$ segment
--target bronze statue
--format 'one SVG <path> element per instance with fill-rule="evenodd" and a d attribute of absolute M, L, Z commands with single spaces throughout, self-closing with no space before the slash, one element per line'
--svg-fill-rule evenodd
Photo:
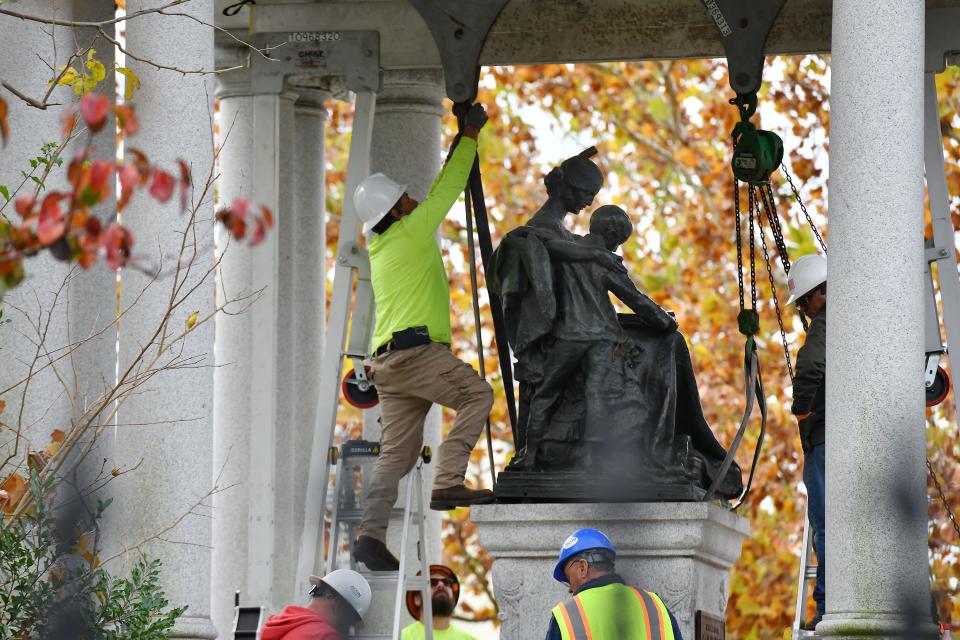
<path fill-rule="evenodd" d="M 577 213 L 591 203 L 602 185 L 602 174 L 589 157 L 593 149 L 564 161 L 544 178 L 549 198 L 525 225 L 509 232 L 494 253 L 488 276 L 488 288 L 503 300 L 509 340 L 517 361 L 516 377 L 520 383 L 520 408 L 516 437 L 518 453 L 498 482 L 498 496 L 505 498 L 552 499 L 697 499 L 711 482 L 725 455 L 703 416 L 688 350 L 674 318 L 637 289 L 614 251 L 629 237 L 634 227 L 624 210 L 609 205 L 598 208 L 591 217 L 589 234 L 580 238 L 562 224 L 567 213 Z M 742 489 L 740 469 L 733 465 L 717 494 L 735 498 Z M 634 312 L 630 315 L 618 315 L 607 293 L 612 292 Z"/>

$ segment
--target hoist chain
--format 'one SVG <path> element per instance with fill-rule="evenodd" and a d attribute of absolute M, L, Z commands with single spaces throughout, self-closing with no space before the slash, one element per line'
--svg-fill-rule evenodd
<path fill-rule="evenodd" d="M 781 338 L 787 367 L 791 382 L 794 378 L 794 372 L 777 292 L 773 270 L 765 239 L 764 240 L 762 225 L 760 225 L 760 242 L 768 274 L 771 291 Z M 767 215 L 771 228 L 772 233 L 776 242 L 777 232 L 770 209 L 768 205 L 768 201 L 761 187 L 761 195 L 765 208 L 767 208 Z"/>
<path fill-rule="evenodd" d="M 760 192 L 777 249 L 779 257 L 785 273 L 789 273 L 791 266 L 786 245 L 784 239 L 772 188 L 768 182 L 765 189 L 761 187 Z"/>
<path fill-rule="evenodd" d="M 742 242 L 739 181 L 734 177 L 734 208 L 736 220 L 736 239 L 737 261 L 737 273 L 740 311 L 744 311 L 744 295 L 743 272 Z"/>
<path fill-rule="evenodd" d="M 948 502 L 937 475 L 929 458 L 926 461 L 929 474 L 939 495 L 939 499 L 940 499 L 957 535 L 959 541 L 960 539 L 960 526 Z"/>
<path fill-rule="evenodd" d="M 758 217 L 756 197 L 753 185 L 748 184 L 749 228 L 750 260 L 751 307 L 752 309 L 757 310 L 757 298 L 755 268 L 755 233 L 754 229 L 755 221 L 755 214 Z"/>
<path fill-rule="evenodd" d="M 773 191 L 771 185 L 767 183 L 765 191 L 762 186 L 760 192 L 777 249 L 780 261 L 785 274 L 789 274 L 791 267 L 791 262 L 789 258 L 788 251 L 785 241 Z M 808 328 L 808 323 L 806 318 L 802 313 L 798 313 L 805 332 Z M 775 300 L 777 304 L 777 314 L 779 318 L 781 312 L 778 302 Z M 772 274 L 771 276 L 771 287 L 773 287 Z M 781 331 L 783 331 L 783 325 L 781 321 Z"/>
<path fill-rule="evenodd" d="M 816 225 L 813 221 L 802 200 L 801 196 L 792 179 L 791 175 L 787 169 L 785 163 L 781 163 L 781 169 L 789 184 L 795 199 L 799 205 L 824 254 L 827 255 L 827 248 Z"/>

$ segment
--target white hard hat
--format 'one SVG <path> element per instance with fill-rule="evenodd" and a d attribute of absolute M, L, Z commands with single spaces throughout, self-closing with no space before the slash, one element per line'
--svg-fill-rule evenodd
<path fill-rule="evenodd" d="M 790 296 L 786 304 L 792 304 L 798 299 L 827 281 L 827 257 L 817 254 L 808 254 L 800 257 L 794 262 L 788 274 L 787 282 Z"/>
<path fill-rule="evenodd" d="M 382 173 L 375 173 L 363 180 L 357 187 L 354 194 L 354 204 L 357 215 L 361 221 L 367 224 L 375 224 L 394 206 L 406 190 L 407 185 L 401 185 Z"/>
<path fill-rule="evenodd" d="M 316 586 L 322 581 L 334 590 L 345 600 L 350 604 L 362 620 L 370 608 L 372 600 L 372 591 L 366 579 L 358 572 L 348 569 L 338 569 L 331 572 L 322 578 L 310 575 L 309 580 L 312 586 Z"/>

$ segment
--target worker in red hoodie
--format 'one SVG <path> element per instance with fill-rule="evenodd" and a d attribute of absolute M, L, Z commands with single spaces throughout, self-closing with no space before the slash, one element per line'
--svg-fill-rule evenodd
<path fill-rule="evenodd" d="M 371 589 L 366 579 L 357 572 L 347 569 L 336 569 L 322 578 L 311 576 L 310 602 L 304 607 L 291 605 L 285 608 L 282 613 L 268 617 L 261 631 L 261 640 L 340 640 L 348 635 L 351 628 L 362 621 L 370 607 L 372 598 Z"/>

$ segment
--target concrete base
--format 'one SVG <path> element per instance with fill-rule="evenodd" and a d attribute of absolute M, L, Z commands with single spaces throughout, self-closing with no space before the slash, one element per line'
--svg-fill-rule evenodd
<path fill-rule="evenodd" d="M 656 592 L 676 617 L 685 638 L 694 638 L 695 613 L 699 610 L 723 618 L 729 590 L 729 570 L 740 555 L 743 539 L 750 534 L 747 520 L 712 503 L 678 503 L 580 504 L 500 504 L 471 507 L 471 518 L 478 525 L 481 543 L 495 559 L 493 570 L 494 591 L 500 610 L 502 640 L 523 640 L 545 636 L 552 607 L 568 596 L 564 586 L 553 580 L 552 573 L 562 543 L 571 532 L 584 527 L 595 527 L 607 534 L 617 548 L 617 572 L 633 585 Z"/>

